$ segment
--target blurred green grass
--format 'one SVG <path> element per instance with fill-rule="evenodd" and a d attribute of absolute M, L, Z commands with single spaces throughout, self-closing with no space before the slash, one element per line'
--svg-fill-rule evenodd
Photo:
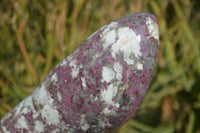
<path fill-rule="evenodd" d="M 151 85 L 143 103 L 134 118 L 114 132 L 119 133 L 189 133 L 200 133 L 200 22 L 200 0 L 165 0 L 161 1 L 157 0 L 100 0 L 96 1 L 90 0 L 54 0 L 50 1 L 46 0 L 40 1 L 27 0 L 11 1 L 0 1 L 0 119 L 18 103 L 31 93 L 32 93 L 37 86 L 54 67 L 58 63 L 91 34 L 104 25 L 114 20 L 129 14 L 140 12 L 150 12 L 156 16 L 159 24 L 160 32 L 160 51 L 156 70 Z"/>

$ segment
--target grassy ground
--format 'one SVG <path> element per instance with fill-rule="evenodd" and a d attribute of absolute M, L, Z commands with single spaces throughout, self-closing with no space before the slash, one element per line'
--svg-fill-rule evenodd
<path fill-rule="evenodd" d="M 140 109 L 134 118 L 116 131 L 116 133 L 200 133 L 200 22 L 200 4 L 199 0 L 143 0 L 94 0 L 54 0 L 50 1 L 46 0 L 41 1 L 25 0 L 0 1 L 0 119 L 18 103 L 33 91 L 55 65 L 72 51 L 84 40 L 95 31 L 102 26 L 114 20 L 129 14 L 137 12 L 149 12 L 155 15 L 158 20 L 160 31 L 160 52 L 156 72 L 148 92 Z"/>

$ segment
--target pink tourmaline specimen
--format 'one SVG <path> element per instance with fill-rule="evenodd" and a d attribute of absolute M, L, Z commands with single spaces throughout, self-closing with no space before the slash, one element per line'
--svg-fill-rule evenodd
<path fill-rule="evenodd" d="M 23 133 L 27 132 L 34 133 L 44 132 L 61 133 L 98 133 L 112 131 L 130 119 L 139 107 L 143 99 L 151 81 L 157 58 L 159 45 L 158 25 L 154 16 L 148 13 L 138 13 L 124 17 L 109 24 L 101 28 L 80 45 L 77 49 L 68 56 L 60 63 L 50 73 L 38 87 L 34 92 L 19 104 L 0 121 L 0 132 L 13 133 Z"/>

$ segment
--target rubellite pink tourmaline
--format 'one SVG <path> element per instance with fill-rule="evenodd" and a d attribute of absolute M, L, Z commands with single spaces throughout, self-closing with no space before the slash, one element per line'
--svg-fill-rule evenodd
<path fill-rule="evenodd" d="M 60 63 L 50 73 L 32 94 L 19 104 L 1 120 L 0 127 L 0 132 L 13 133 L 31 132 L 34 133 L 44 132 L 75 133 L 96 133 L 112 131 L 130 119 L 139 107 L 143 99 L 151 81 L 157 58 L 159 45 L 158 25 L 154 16 L 148 13 L 138 13 L 124 17 L 109 24 L 101 28 L 80 45 L 77 49 L 68 56 Z"/>

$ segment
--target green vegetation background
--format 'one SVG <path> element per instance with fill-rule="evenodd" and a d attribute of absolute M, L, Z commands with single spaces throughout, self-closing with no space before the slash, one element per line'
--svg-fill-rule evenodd
<path fill-rule="evenodd" d="M 72 51 L 91 34 L 104 25 L 114 20 L 132 13 L 141 12 L 150 12 L 156 16 L 159 24 L 160 32 L 160 49 L 159 56 L 154 78 L 143 103 L 136 115 L 127 123 L 118 129 L 115 133 L 200 133 L 200 1 L 198 0 L 119 0 L 44 0 L 40 1 L 28 0 L 2 0 L 0 3 L 0 119 L 18 103 L 31 93 L 32 93 L 37 86 L 54 67 L 58 63 Z"/>

